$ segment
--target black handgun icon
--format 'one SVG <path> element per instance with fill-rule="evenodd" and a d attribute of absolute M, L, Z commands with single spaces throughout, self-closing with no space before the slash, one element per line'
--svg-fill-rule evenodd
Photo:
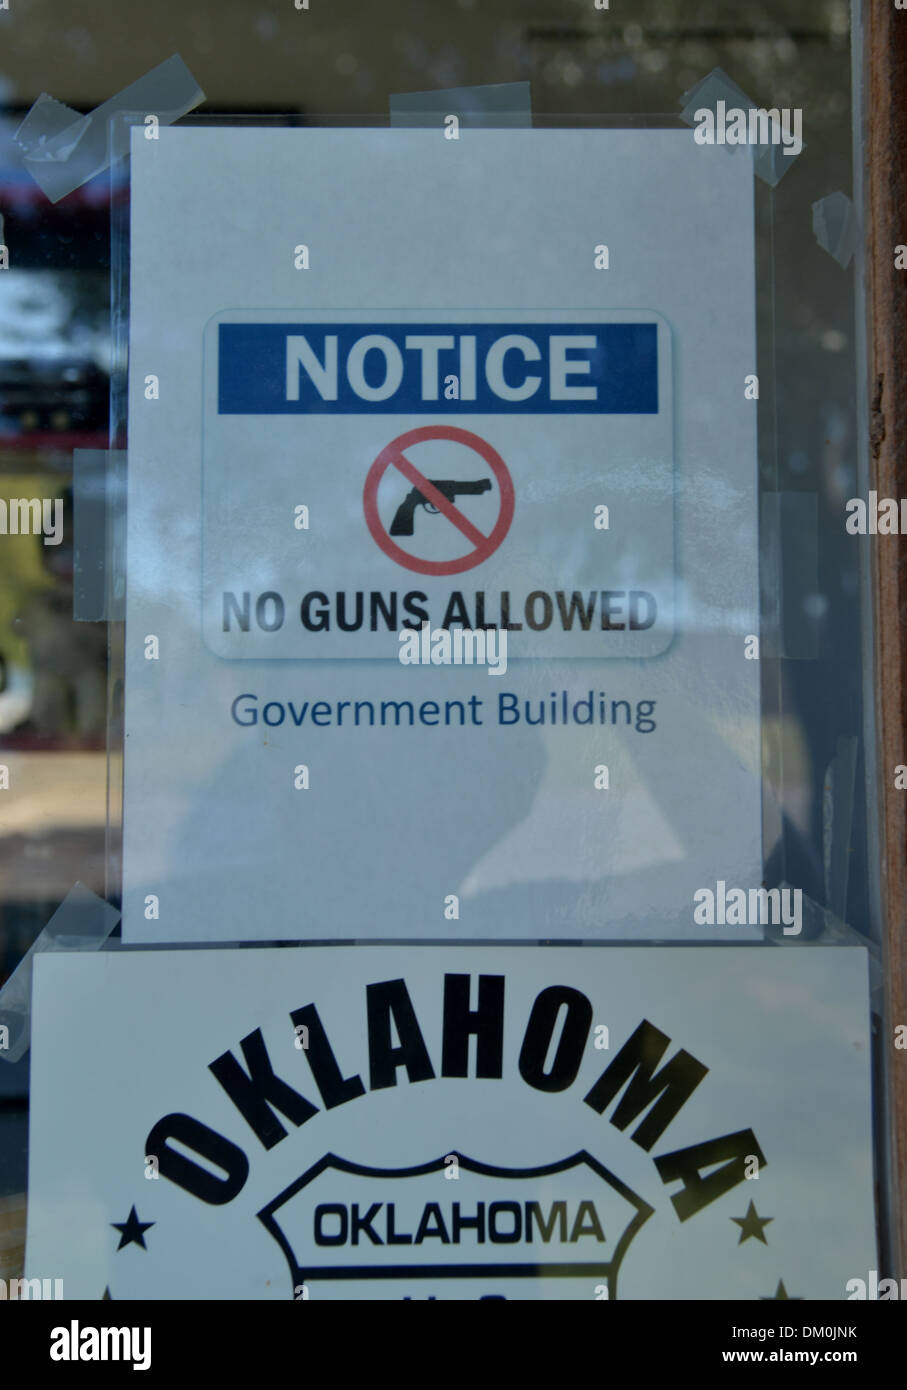
<path fill-rule="evenodd" d="M 422 505 L 429 513 L 437 514 L 439 509 L 431 503 L 418 488 L 413 487 L 396 511 L 389 532 L 391 536 L 412 536 L 414 532 L 414 515 L 416 507 Z M 474 481 L 428 479 L 431 485 L 449 501 L 453 502 L 459 495 L 480 495 L 491 489 L 491 481 L 488 477 Z"/>

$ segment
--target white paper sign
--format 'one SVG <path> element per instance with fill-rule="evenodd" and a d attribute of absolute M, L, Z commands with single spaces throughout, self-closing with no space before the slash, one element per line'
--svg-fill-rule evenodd
<path fill-rule="evenodd" d="M 744 394 L 755 359 L 751 166 L 680 131 L 465 131 L 457 143 L 426 130 L 174 130 L 133 144 L 123 935 L 128 942 L 422 938 L 754 939 L 766 919 L 696 921 L 693 895 L 721 884 L 747 892 L 762 883 L 759 667 L 751 642 L 758 629 L 755 403 Z"/>
<path fill-rule="evenodd" d="M 768 1298 L 845 1299 L 847 1283 L 875 1268 L 866 952 L 860 949 L 440 947 L 412 945 L 40 956 L 35 971 L 27 1276 L 63 1278 L 66 1297 L 296 1299 L 751 1299 Z"/>

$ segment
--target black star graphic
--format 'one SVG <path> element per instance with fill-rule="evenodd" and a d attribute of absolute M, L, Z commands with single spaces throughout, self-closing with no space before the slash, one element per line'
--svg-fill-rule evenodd
<path fill-rule="evenodd" d="M 110 1223 L 115 1229 L 120 1230 L 121 1236 L 117 1251 L 132 1243 L 139 1245 L 142 1249 L 147 1249 L 144 1238 L 144 1232 L 156 1223 L 143 1223 L 139 1221 L 134 1204 L 125 1223 Z"/>
<path fill-rule="evenodd" d="M 788 1295 L 784 1285 L 783 1280 L 779 1280 L 778 1286 L 775 1294 L 768 1296 L 760 1296 L 760 1301 L 780 1300 L 803 1301 L 801 1297 Z"/>
<path fill-rule="evenodd" d="M 763 1243 L 767 1244 L 763 1228 L 775 1218 L 768 1218 L 762 1219 L 758 1217 L 754 1204 L 751 1200 L 744 1218 L 730 1218 L 733 1222 L 741 1227 L 741 1233 L 738 1241 L 738 1245 L 742 1243 L 749 1237 L 755 1237 Z"/>

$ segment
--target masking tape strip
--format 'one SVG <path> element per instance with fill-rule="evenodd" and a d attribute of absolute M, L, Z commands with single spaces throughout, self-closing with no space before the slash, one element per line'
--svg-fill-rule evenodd
<path fill-rule="evenodd" d="M 13 138 L 24 152 L 24 164 L 52 204 L 58 201 L 129 153 L 129 124 L 112 120 L 120 112 L 154 114 L 160 126 L 170 125 L 205 100 L 204 93 L 182 59 L 175 54 L 85 116 L 43 93 L 32 106 Z"/>
<path fill-rule="evenodd" d="M 0 991 L 0 1026 L 9 1029 L 8 1047 L 0 1047 L 0 1059 L 9 1062 L 19 1061 L 30 1047 L 30 1022 L 33 966 L 35 954 L 47 951 L 94 951 L 102 946 L 120 919 L 120 912 L 77 881 L 49 920 Z"/>
<path fill-rule="evenodd" d="M 761 499 L 760 550 L 760 571 L 762 594 L 762 635 L 760 650 L 762 656 L 810 661 L 818 656 L 818 622 L 822 607 L 818 581 L 818 504 L 815 492 L 765 492 Z"/>
<path fill-rule="evenodd" d="M 812 204 L 813 231 L 818 244 L 831 255 L 842 268 L 846 269 L 858 246 L 860 237 L 860 225 L 855 206 L 847 195 L 840 191 L 828 195 Z"/>
<path fill-rule="evenodd" d="M 126 487 L 126 451 L 75 449 L 73 456 L 73 523 L 74 539 L 73 616 L 76 621 L 125 621 L 125 604 L 124 538 Z"/>
<path fill-rule="evenodd" d="M 705 77 L 684 93 L 681 99 L 681 119 L 691 127 L 697 124 L 696 115 L 698 111 L 708 110 L 718 119 L 718 101 L 723 102 L 725 116 L 733 109 L 745 111 L 762 110 L 720 67 L 716 67 Z M 807 145 L 801 139 L 796 154 L 792 155 L 786 152 L 782 134 L 783 125 L 772 124 L 779 137 L 778 143 L 756 143 L 749 146 L 756 176 L 771 187 L 777 186 L 786 171 Z M 727 145 L 728 150 L 736 151 L 737 145 Z"/>
<path fill-rule="evenodd" d="M 389 101 L 391 127 L 441 127 L 446 116 L 455 114 L 461 127 L 522 128 L 531 126 L 531 99 L 530 82 L 524 81 L 391 95 Z"/>

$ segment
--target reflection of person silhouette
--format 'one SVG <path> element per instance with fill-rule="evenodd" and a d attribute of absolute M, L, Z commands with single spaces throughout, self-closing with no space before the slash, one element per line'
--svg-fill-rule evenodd
<path fill-rule="evenodd" d="M 577 730 L 497 726 L 498 681 L 477 670 L 414 667 L 403 685 L 399 665 L 381 662 L 313 662 L 226 663 L 218 669 L 218 696 L 205 704 L 216 711 L 221 762 L 194 785 L 185 816 L 167 837 L 169 876 L 190 879 L 192 902 L 229 913 L 240 939 L 266 914 L 276 937 L 456 936 L 466 934 L 525 936 L 614 934 L 615 916 L 648 935 L 674 919 L 688 935 L 694 889 L 720 878 L 739 882 L 735 824 L 739 813 L 716 790 L 742 787 L 753 776 L 695 697 L 694 673 L 682 678 L 674 665 L 669 694 L 656 703 L 657 732 L 642 735 L 620 725 Z M 447 700 L 481 693 L 483 727 L 417 730 L 406 727 L 230 728 L 229 706 L 238 693 L 259 689 L 259 709 L 269 697 L 309 701 Z M 606 684 L 615 696 L 660 689 L 657 658 L 630 671 L 621 663 L 573 663 L 531 678 L 531 663 L 512 662 L 505 684 L 523 700 L 557 682 L 577 699 Z M 192 728 L 202 716 L 183 709 L 167 740 L 177 765 L 192 756 L 179 746 L 180 727 Z M 709 763 L 695 775 L 671 765 L 677 738 Z M 592 769 L 602 761 L 617 775 L 617 794 L 592 791 Z M 300 762 L 309 766 L 310 790 L 296 793 L 289 773 Z M 447 924 L 441 907 L 449 893 L 461 896 L 459 918 Z M 148 775 L 161 781 L 157 803 L 167 812 L 167 769 L 162 765 Z M 632 813 L 620 790 L 620 777 L 636 786 Z"/>
<path fill-rule="evenodd" d="M 745 852 L 761 834 L 760 777 L 729 739 L 724 727 L 696 695 L 695 665 L 704 660 L 700 642 L 681 676 L 675 649 L 670 680 L 657 674 L 664 657 L 644 663 L 564 663 L 556 675 L 547 667 L 547 682 L 537 681 L 531 702 L 538 714 L 543 691 L 558 683 L 569 691 L 568 701 L 586 700 L 590 689 L 605 689 L 627 701 L 635 712 L 651 708 L 633 694 L 660 692 L 655 704 L 656 732 L 638 734 L 624 722 L 623 704 L 617 724 L 586 729 L 581 751 L 563 755 L 562 729 L 546 727 L 531 731 L 547 751 L 544 772 L 534 781 L 532 806 L 520 824 L 503 830 L 470 874 L 465 888 L 466 918 L 478 908 L 483 920 L 497 913 L 529 922 L 537 919 L 574 925 L 577 935 L 603 935 L 649 936 L 670 925 L 689 939 L 694 890 L 720 878 L 747 886 L 776 882 L 783 872 L 777 846 L 763 870 L 756 844 L 752 860 Z M 788 846 L 786 877 L 812 895 L 819 892 L 814 851 L 785 815 L 784 836 Z M 601 763 L 610 769 L 610 791 L 593 790 L 593 769 Z M 717 703 L 733 703 L 733 681 Z M 740 811 L 741 797 L 750 800 L 751 818 Z"/>
<path fill-rule="evenodd" d="M 467 879 L 465 894 L 470 918 L 477 909 L 483 919 L 502 914 L 574 925 L 577 935 L 622 934 L 634 939 L 673 924 L 675 934 L 690 937 L 693 890 L 719 878 L 755 887 L 762 881 L 758 698 L 752 695 L 752 678 L 760 669 L 743 660 L 737 637 L 696 629 L 678 636 L 665 654 L 644 660 L 569 661 L 558 664 L 512 663 L 513 678 L 536 707 L 553 690 L 567 688 L 570 703 L 602 690 L 640 710 L 639 700 L 654 699 L 658 731 L 639 734 L 622 722 L 585 729 L 581 755 L 569 733 L 547 726 L 533 731 L 546 750 L 545 771 L 532 787 L 532 805 L 521 825 L 503 829 Z M 573 575 L 594 571 L 592 548 L 599 544 L 590 531 L 578 533 L 569 555 L 561 557 L 562 584 L 571 593 Z M 815 856 L 801 835 L 798 871 L 808 875 L 795 881 L 815 892 Z M 599 763 L 610 767 L 612 789 L 606 794 L 593 791 L 592 771 Z M 674 584 L 671 572 L 646 578 L 646 587 L 658 594 Z M 519 763 L 507 756 L 507 767 L 519 778 Z M 778 856 L 773 853 L 767 871 L 777 873 Z M 785 817 L 785 839 L 794 828 Z M 746 718 L 735 711 L 752 709 Z"/>
<path fill-rule="evenodd" d="M 168 759 L 142 761 L 142 799 L 150 840 L 162 839 L 168 879 L 183 879 L 193 902 L 214 920 L 220 907 L 236 925 L 235 937 L 248 938 L 267 923 L 276 937 L 452 937 L 462 933 L 463 923 L 444 919 L 444 904 L 500 832 L 526 815 L 544 758 L 536 732 L 527 729 L 507 744 L 521 766 L 518 779 L 496 775 L 501 733 L 493 716 L 495 682 L 480 668 L 404 667 L 395 661 L 218 662 L 215 693 L 193 708 L 185 705 L 167 726 Z M 348 710 L 343 727 L 294 727 L 289 718 L 276 727 L 239 728 L 230 717 L 230 704 L 241 691 L 259 692 L 258 710 L 270 699 L 306 703 L 368 700 L 377 712 L 382 701 L 459 703 L 466 717 L 451 709 L 451 727 L 369 726 L 366 712 L 357 728 Z M 217 763 L 177 799 L 167 793 L 170 766 L 191 766 L 196 728 L 213 724 L 216 730 L 206 747 L 208 769 L 216 747 Z M 134 911 L 141 912 L 139 892 L 160 892 L 159 875 L 134 862 L 130 873 L 148 886 L 135 889 Z M 131 852 L 158 866 L 161 857 L 143 830 Z M 176 825 L 159 830 L 155 807 L 161 807 L 163 827 L 174 801 L 187 809 Z M 301 763 L 309 768 L 309 790 L 295 791 L 291 771 Z M 471 723 L 469 699 L 477 694 L 482 725 Z M 481 925 L 493 934 L 493 921 Z"/>

